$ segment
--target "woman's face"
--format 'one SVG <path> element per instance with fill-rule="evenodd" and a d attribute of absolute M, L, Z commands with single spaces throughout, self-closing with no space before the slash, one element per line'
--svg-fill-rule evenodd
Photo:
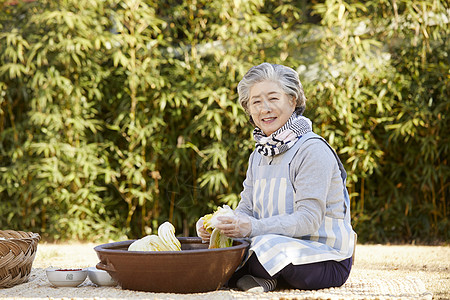
<path fill-rule="evenodd" d="M 255 124 L 268 136 L 283 126 L 291 116 L 295 109 L 295 103 L 294 99 L 286 94 L 276 82 L 266 80 L 255 84 L 250 89 L 250 94 L 248 106 L 249 112 Z"/>

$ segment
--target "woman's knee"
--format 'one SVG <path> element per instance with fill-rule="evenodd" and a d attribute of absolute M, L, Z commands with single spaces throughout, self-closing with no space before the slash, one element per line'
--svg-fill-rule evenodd
<path fill-rule="evenodd" d="M 342 265 L 341 263 L 333 261 L 322 262 L 302 265 L 293 265 L 291 264 L 287 266 L 280 272 L 282 277 L 288 284 L 294 288 L 308 290 L 312 290 L 342 286 L 348 278 L 350 269 L 346 268 L 346 264 Z"/>

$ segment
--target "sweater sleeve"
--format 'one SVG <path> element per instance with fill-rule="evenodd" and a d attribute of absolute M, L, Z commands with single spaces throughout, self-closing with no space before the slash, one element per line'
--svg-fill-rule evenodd
<path fill-rule="evenodd" d="M 305 142 L 294 157 L 290 166 L 293 170 L 294 174 L 293 183 L 295 191 L 294 210 L 293 214 L 284 214 L 262 219 L 252 218 L 252 228 L 251 237 L 264 234 L 279 234 L 292 237 L 299 237 L 311 234 L 317 231 L 325 216 L 327 195 L 329 190 L 333 174 L 337 164 L 336 160 L 333 154 L 326 144 L 322 141 L 317 139 L 312 139 Z"/>

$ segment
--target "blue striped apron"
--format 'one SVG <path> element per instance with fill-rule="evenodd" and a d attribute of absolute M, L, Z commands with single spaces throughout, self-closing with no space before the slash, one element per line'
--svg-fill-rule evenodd
<path fill-rule="evenodd" d="M 294 212 L 295 191 L 289 175 L 289 165 L 301 145 L 307 140 L 313 138 L 322 139 L 331 150 L 337 160 L 343 182 L 343 188 L 345 215 L 343 219 L 330 217 L 326 212 L 324 218 L 317 232 L 299 238 L 295 238 L 274 234 L 268 234 L 252 237 L 249 252 L 249 256 L 254 252 L 268 273 L 272 276 L 290 263 L 297 265 L 329 260 L 341 261 L 352 256 L 355 240 L 355 234 L 351 226 L 350 217 L 350 201 L 346 186 L 346 173 L 340 160 L 335 152 L 323 138 L 311 132 L 302 136 L 293 147 L 284 153 L 281 163 L 276 165 L 259 165 L 262 157 L 259 153 L 255 152 L 252 164 L 254 180 L 253 185 L 253 216 L 258 219 L 265 218 L 276 215 L 289 214 Z"/>

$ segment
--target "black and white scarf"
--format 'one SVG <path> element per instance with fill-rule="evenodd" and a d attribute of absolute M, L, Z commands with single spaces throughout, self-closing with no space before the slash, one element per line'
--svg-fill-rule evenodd
<path fill-rule="evenodd" d="M 284 152 L 291 148 L 302 135 L 312 131 L 312 123 L 309 119 L 294 112 L 285 124 L 280 128 L 269 136 L 266 136 L 260 128 L 256 127 L 253 132 L 253 136 L 256 142 L 256 150 L 263 155 L 268 156 L 274 156 Z"/>

